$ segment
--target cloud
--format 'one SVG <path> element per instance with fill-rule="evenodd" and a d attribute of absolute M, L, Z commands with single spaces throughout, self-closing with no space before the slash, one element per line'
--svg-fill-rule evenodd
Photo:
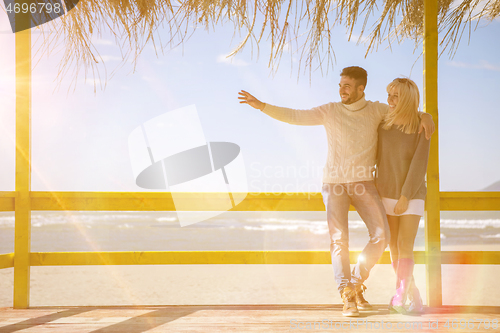
<path fill-rule="evenodd" d="M 106 86 L 107 83 L 104 79 L 104 81 L 98 78 L 93 78 L 95 79 L 87 79 L 85 80 L 85 84 L 92 87 L 98 87 L 102 89 L 102 88 Z"/>
<path fill-rule="evenodd" d="M 232 57 L 227 57 L 226 55 L 222 54 L 217 57 L 217 62 L 220 63 L 224 63 L 229 64 L 235 66 L 246 66 L 250 65 L 249 63 L 243 60 L 234 58 L 234 56 Z"/>
<path fill-rule="evenodd" d="M 484 10 L 488 8 L 493 8 L 491 7 L 496 5 L 495 4 L 491 4 L 491 0 L 479 0 L 474 2 L 475 4 L 474 8 L 471 14 L 470 15 L 471 16 L 473 20 L 478 20 L 479 16 Z M 450 9 L 452 10 L 457 9 L 457 7 L 461 5 L 464 1 L 462 0 L 453 0 L 452 4 L 450 5 Z M 469 15 L 466 15 L 465 16 L 463 20 L 465 22 Z"/>
<path fill-rule="evenodd" d="M 365 44 L 369 42 L 370 40 L 369 36 L 361 36 L 360 34 L 353 32 L 351 36 L 350 41 L 358 43 Z M 347 40 L 349 38 L 349 34 L 345 34 Z"/>
<path fill-rule="evenodd" d="M 91 42 L 92 42 L 93 45 L 113 45 L 116 44 L 112 41 L 107 39 L 102 39 L 92 38 Z"/>
<path fill-rule="evenodd" d="M 123 59 L 124 58 L 110 55 L 102 55 L 101 57 L 102 61 L 106 62 L 115 61 L 123 61 Z"/>
<path fill-rule="evenodd" d="M 144 75 L 141 77 L 144 81 L 148 82 L 152 82 L 153 83 L 157 80 L 153 77 L 148 75 Z"/>
<path fill-rule="evenodd" d="M 494 71 L 500 71 L 500 66 L 492 64 L 484 60 L 482 60 L 477 64 L 460 62 L 456 61 L 452 61 L 445 63 L 448 65 L 454 67 L 464 68 L 471 69 L 478 69 Z"/>

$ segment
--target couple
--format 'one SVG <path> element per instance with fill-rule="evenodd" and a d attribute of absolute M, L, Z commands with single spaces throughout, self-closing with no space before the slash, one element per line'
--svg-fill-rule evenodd
<path fill-rule="evenodd" d="M 240 103 L 245 103 L 278 120 L 297 125 L 323 125 L 326 130 L 328 142 L 327 164 L 324 168 L 322 193 L 327 215 L 330 238 L 330 249 L 335 278 L 344 304 L 342 315 L 347 316 L 359 316 L 358 310 L 371 310 L 371 306 L 362 296 L 366 288 L 362 283 L 368 278 L 370 270 L 377 262 L 389 243 L 391 253 L 392 264 L 397 276 L 396 294 L 391 298 L 389 310 L 401 313 L 422 311 L 423 305 L 413 279 L 413 246 L 420 218 L 423 214 L 426 190 L 424 180 L 431 136 L 434 130 L 434 124 L 430 115 L 418 111 L 419 101 L 418 86 L 409 79 L 396 79 L 387 86 L 388 104 L 365 100 L 364 90 L 367 83 L 367 73 L 362 67 L 345 67 L 340 74 L 339 92 L 342 102 L 330 103 L 307 110 L 298 110 L 274 106 L 261 102 L 246 91 L 239 92 Z M 369 240 L 351 273 L 349 255 L 348 212 L 350 204 L 354 206 L 368 228 Z M 411 302 L 409 308 L 404 307 L 407 296 Z M 377 164 L 375 182 L 373 175 L 375 164 Z"/>

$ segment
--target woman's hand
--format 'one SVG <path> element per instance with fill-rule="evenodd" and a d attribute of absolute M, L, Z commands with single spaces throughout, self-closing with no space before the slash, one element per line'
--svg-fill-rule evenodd
<path fill-rule="evenodd" d="M 424 112 L 421 116 L 421 122 L 419 128 L 418 133 L 421 133 L 424 129 L 425 131 L 425 136 L 427 140 L 429 140 L 434 132 L 435 130 L 435 125 L 430 114 Z"/>
<path fill-rule="evenodd" d="M 400 215 L 404 213 L 408 208 L 408 200 L 405 196 L 401 195 L 400 199 L 399 199 L 394 208 L 394 213 L 398 215 Z"/>
<path fill-rule="evenodd" d="M 251 106 L 256 109 L 263 110 L 266 104 L 256 99 L 253 95 L 243 90 L 238 93 L 240 95 L 238 98 L 240 101 L 240 103 L 245 103 Z"/>

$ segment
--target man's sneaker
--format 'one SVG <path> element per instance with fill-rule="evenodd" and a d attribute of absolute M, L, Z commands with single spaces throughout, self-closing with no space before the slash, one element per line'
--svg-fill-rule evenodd
<path fill-rule="evenodd" d="M 365 299 L 363 296 L 363 292 L 366 290 L 366 286 L 362 285 L 364 284 L 360 284 L 355 286 L 355 298 L 356 304 L 358 309 L 363 310 L 372 310 L 373 308 Z"/>
<path fill-rule="evenodd" d="M 344 316 L 351 317 L 355 317 L 359 316 L 359 313 L 357 308 L 355 299 L 354 290 L 350 287 L 346 287 L 342 290 L 341 295 L 344 304 L 342 314 Z"/>

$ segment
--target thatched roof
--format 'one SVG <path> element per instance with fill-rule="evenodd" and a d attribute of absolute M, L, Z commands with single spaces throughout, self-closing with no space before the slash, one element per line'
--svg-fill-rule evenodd
<path fill-rule="evenodd" d="M 77 7 L 61 18 L 62 28 L 55 34 L 43 36 L 45 42 L 43 47 L 50 48 L 58 40 L 65 44 L 65 52 L 61 65 L 61 74 L 65 74 L 70 69 L 77 71 L 84 66 L 86 74 L 92 72 L 95 77 L 99 56 L 91 41 L 103 33 L 111 33 L 122 50 L 124 61 L 131 57 L 136 60 L 147 43 L 153 43 L 157 50 L 174 46 L 187 41 L 196 28 L 216 29 L 217 24 L 233 24 L 235 30 L 245 36 L 232 54 L 236 53 L 248 44 L 257 45 L 263 41 L 271 41 L 271 51 L 269 55 L 270 66 L 275 68 L 285 47 L 292 47 L 292 51 L 299 54 L 302 66 L 332 66 L 335 46 L 331 38 L 331 29 L 344 27 L 351 38 L 356 28 L 360 38 L 368 38 L 366 53 L 377 49 L 383 41 L 396 42 L 411 38 L 417 45 L 422 41 L 423 25 L 423 0 L 306 0 L 302 1 L 268 0 L 181 0 L 172 2 L 168 0 L 79 0 Z M 461 39 L 464 31 L 470 32 L 481 19 L 487 22 L 500 16 L 500 0 L 437 0 L 439 5 L 439 29 L 443 37 L 440 42 L 443 50 L 453 53 Z M 168 40 L 161 39 L 158 30 L 167 27 L 170 34 Z M 53 21 L 39 27 L 43 30 L 52 30 Z"/>

